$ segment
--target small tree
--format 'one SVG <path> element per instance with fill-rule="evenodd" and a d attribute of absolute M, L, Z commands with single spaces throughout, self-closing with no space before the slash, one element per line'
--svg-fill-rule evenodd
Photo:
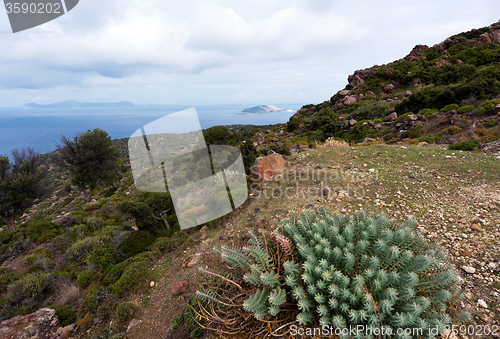
<path fill-rule="evenodd" d="M 112 146 L 111 139 L 105 131 L 98 128 L 91 131 L 89 130 L 82 134 L 76 136 L 71 140 L 63 136 L 61 138 L 61 145 L 57 145 L 57 151 L 53 159 L 60 166 L 66 169 L 70 172 L 71 183 L 77 187 L 83 192 L 85 201 L 88 202 L 92 199 L 93 192 L 99 185 L 110 179 L 112 175 L 116 173 L 117 162 L 119 153 L 117 149 Z"/>
<path fill-rule="evenodd" d="M 42 196 L 45 191 L 41 183 L 42 175 L 39 159 L 39 154 L 30 148 L 19 151 L 16 149 L 12 151 L 13 159 L 14 160 L 12 164 L 7 156 L 0 156 L 0 215 L 7 226 L 9 230 L 15 230 L 15 219 L 26 209 L 33 205 L 34 200 Z"/>

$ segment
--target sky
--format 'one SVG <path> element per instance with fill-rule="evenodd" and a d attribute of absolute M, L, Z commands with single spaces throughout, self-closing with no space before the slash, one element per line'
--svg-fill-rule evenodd
<path fill-rule="evenodd" d="M 5 9 L 0 11 L 0 107 L 17 106 L 31 102 L 45 104 L 68 100 L 95 102 L 131 101 L 135 104 L 159 104 L 163 105 L 317 103 L 327 100 L 347 84 L 347 76 L 356 70 L 390 62 L 405 57 L 416 44 L 434 45 L 457 33 L 490 25 L 500 19 L 500 0 L 453 1 L 419 0 L 340 1 L 334 0 L 183 0 L 80 0 L 79 4 L 70 12 L 50 22 L 13 35 Z"/>

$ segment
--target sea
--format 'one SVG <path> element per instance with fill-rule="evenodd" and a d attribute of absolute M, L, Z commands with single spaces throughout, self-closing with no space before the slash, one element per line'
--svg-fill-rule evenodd
<path fill-rule="evenodd" d="M 264 125 L 280 123 L 285 123 L 304 104 L 299 103 L 295 104 L 273 104 L 291 111 L 275 112 L 263 114 L 250 114 L 242 115 L 240 111 L 252 105 L 175 105 L 153 106 L 139 106 L 123 108 L 46 108 L 27 109 L 10 107 L 0 108 L 0 155 L 9 156 L 12 150 L 30 147 L 41 154 L 54 151 L 62 136 L 71 138 L 88 130 L 99 128 L 107 132 L 114 139 L 130 137 L 137 129 L 157 119 L 182 110 L 195 107 L 203 129 L 218 125 L 248 124 L 253 125 Z"/>

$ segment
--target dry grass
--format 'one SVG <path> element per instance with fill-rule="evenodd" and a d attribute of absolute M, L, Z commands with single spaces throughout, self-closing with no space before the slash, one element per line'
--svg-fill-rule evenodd
<path fill-rule="evenodd" d="M 329 148 L 344 147 L 348 147 L 350 146 L 346 141 L 342 140 L 335 140 L 331 137 L 327 139 L 324 144 L 318 144 L 316 141 L 316 148 Z"/>

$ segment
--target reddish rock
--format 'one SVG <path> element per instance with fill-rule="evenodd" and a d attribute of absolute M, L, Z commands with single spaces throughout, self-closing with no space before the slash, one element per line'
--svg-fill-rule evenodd
<path fill-rule="evenodd" d="M 42 308 L 31 314 L 24 316 L 17 316 L 8 320 L 6 320 L 0 323 L 0 339 L 12 339 L 31 338 L 48 339 L 54 336 L 60 327 L 59 321 L 55 313 L 55 310 L 46 308 Z"/>
<path fill-rule="evenodd" d="M 274 153 L 264 157 L 260 157 L 256 159 L 255 164 L 252 168 L 252 179 L 255 183 L 256 181 L 260 182 L 264 181 L 272 177 L 277 174 L 281 173 L 285 167 L 285 161 L 281 155 L 276 153 Z"/>
<path fill-rule="evenodd" d="M 460 65 L 464 63 L 462 60 L 458 59 L 454 62 L 458 65 Z"/>
<path fill-rule="evenodd" d="M 498 43 L 500 43 L 500 30 L 496 30 L 494 31 L 489 33 L 489 35 L 490 39 Z"/>
<path fill-rule="evenodd" d="M 358 100 L 353 96 L 349 96 L 345 97 L 342 101 L 342 103 L 346 106 L 350 105 L 356 102 Z"/>
<path fill-rule="evenodd" d="M 418 57 L 420 52 L 428 49 L 429 47 L 426 45 L 416 45 L 412 50 L 409 55 L 412 56 L 416 56 Z"/>
<path fill-rule="evenodd" d="M 471 229 L 476 231 L 480 231 L 482 230 L 481 226 L 477 224 L 473 224 L 471 227 Z"/>
<path fill-rule="evenodd" d="M 172 286 L 171 293 L 174 295 L 179 295 L 185 293 L 188 287 L 188 281 L 184 281 L 179 281 L 173 284 L 175 285 Z"/>
<path fill-rule="evenodd" d="M 478 37 L 478 39 L 474 45 L 474 47 L 480 47 L 487 43 L 491 42 L 491 41 L 490 37 L 488 33 L 484 33 Z"/>
<path fill-rule="evenodd" d="M 441 59 L 441 60 L 436 62 L 436 63 L 433 64 L 433 67 L 441 67 L 445 65 L 449 65 L 450 63 L 446 60 L 445 59 Z"/>
<path fill-rule="evenodd" d="M 408 59 L 408 61 L 413 62 L 415 62 L 419 60 L 419 57 L 415 56 L 409 56 Z"/>
<path fill-rule="evenodd" d="M 325 189 L 324 187 L 322 193 L 325 198 L 329 198 L 331 193 L 331 191 L 329 187 L 325 187 Z"/>

